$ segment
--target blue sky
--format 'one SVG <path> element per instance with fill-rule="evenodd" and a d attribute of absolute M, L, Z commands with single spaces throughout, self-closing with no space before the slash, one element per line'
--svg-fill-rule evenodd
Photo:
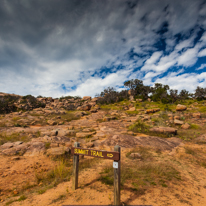
<path fill-rule="evenodd" d="M 144 84 L 152 86 L 156 83 L 168 84 L 171 89 L 185 89 L 193 93 L 197 86 L 206 87 L 206 0 L 149 0 L 145 1 L 137 0 L 86 0 L 61 1 L 55 0 L 15 0 L 9 1 L 3 0 L 0 9 L 0 23 L 1 27 L 0 34 L 0 92 L 13 93 L 23 95 L 31 94 L 35 96 L 39 95 L 57 97 L 69 95 L 78 96 L 94 96 L 109 86 L 115 87 L 118 91 L 123 89 L 124 81 L 137 78 L 143 80 Z"/>

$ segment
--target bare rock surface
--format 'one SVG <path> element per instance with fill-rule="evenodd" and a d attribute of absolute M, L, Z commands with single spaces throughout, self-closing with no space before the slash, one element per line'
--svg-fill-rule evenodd
<path fill-rule="evenodd" d="M 167 133 L 176 135 L 177 133 L 177 129 L 170 127 L 154 127 L 149 130 L 152 132 L 163 133 Z"/>
<path fill-rule="evenodd" d="M 46 150 L 45 148 L 45 144 L 42 142 L 30 142 L 29 144 L 28 142 L 28 147 L 24 155 L 27 156 L 35 156 L 42 155 L 44 154 Z"/>
<path fill-rule="evenodd" d="M 109 138 L 105 140 L 100 143 L 102 145 L 113 146 L 118 145 L 125 148 L 132 148 L 139 145 L 142 146 L 150 146 L 157 149 L 164 150 L 172 150 L 173 148 L 178 146 L 181 142 L 180 138 L 179 140 L 178 138 L 172 139 L 164 139 L 159 137 L 151 136 L 137 136 L 125 135 L 121 134 L 119 135 L 115 135 L 111 138 Z M 178 141 L 176 140 L 178 139 Z"/>

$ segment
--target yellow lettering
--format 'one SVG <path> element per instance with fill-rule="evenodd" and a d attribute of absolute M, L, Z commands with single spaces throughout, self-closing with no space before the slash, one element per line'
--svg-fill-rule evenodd
<path fill-rule="evenodd" d="M 79 149 L 76 149 L 75 148 L 74 153 L 83 154 L 88 154 L 88 150 Z"/>
<path fill-rule="evenodd" d="M 97 156 L 102 157 L 103 157 L 102 154 L 102 152 L 97 152 Z"/>

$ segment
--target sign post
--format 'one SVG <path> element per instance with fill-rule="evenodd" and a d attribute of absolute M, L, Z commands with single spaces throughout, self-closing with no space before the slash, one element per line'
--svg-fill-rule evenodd
<path fill-rule="evenodd" d="M 120 173 L 121 165 L 120 156 L 121 150 L 120 146 L 117 145 L 114 147 L 114 151 L 110 151 L 96 150 L 92 149 L 80 148 L 80 144 L 77 142 L 75 142 L 74 147 L 71 148 L 71 154 L 73 154 L 73 176 L 72 189 L 75 190 L 78 188 L 78 173 L 79 159 L 79 155 L 89 156 L 101 158 L 106 159 L 114 160 L 113 164 L 114 172 L 114 205 L 120 205 Z"/>
<path fill-rule="evenodd" d="M 78 188 L 78 176 L 79 160 L 79 155 L 74 154 L 73 159 L 73 178 L 72 185 L 72 189 L 75 190 Z M 80 147 L 80 143 L 76 142 L 74 144 L 75 147 Z"/>
<path fill-rule="evenodd" d="M 114 161 L 113 163 L 114 171 L 114 205 L 120 205 L 120 176 L 121 166 L 120 157 L 118 161 Z M 121 156 L 120 151 L 121 153 L 120 146 L 117 145 L 114 147 L 114 151 L 119 152 L 119 156 L 120 154 Z"/>

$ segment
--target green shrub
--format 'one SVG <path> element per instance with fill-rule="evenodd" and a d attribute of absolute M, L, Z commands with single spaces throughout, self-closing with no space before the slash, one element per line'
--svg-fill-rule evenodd
<path fill-rule="evenodd" d="M 190 129 L 199 129 L 199 126 L 195 124 L 191 124 L 190 127 L 191 125 Z"/>
<path fill-rule="evenodd" d="M 129 130 L 130 130 L 137 133 L 144 132 L 148 132 L 150 127 L 143 122 L 139 121 L 134 124 L 130 126 L 129 125 Z"/>

